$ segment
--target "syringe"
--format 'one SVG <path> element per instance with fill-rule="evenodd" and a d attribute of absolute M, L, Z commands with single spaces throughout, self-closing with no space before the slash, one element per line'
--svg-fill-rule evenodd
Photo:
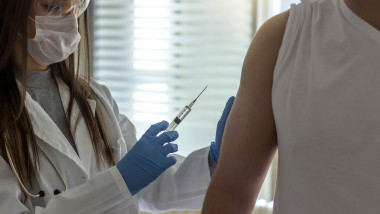
<path fill-rule="evenodd" d="M 165 131 L 165 132 L 170 131 L 174 131 L 176 128 L 185 118 L 190 112 L 192 107 L 197 100 L 200 96 L 207 88 L 209 86 L 206 86 L 202 91 L 190 104 L 183 107 L 179 113 L 170 124 L 168 128 Z"/>

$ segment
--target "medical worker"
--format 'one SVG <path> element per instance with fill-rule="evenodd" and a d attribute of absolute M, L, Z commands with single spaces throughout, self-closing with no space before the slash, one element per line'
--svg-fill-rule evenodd
<path fill-rule="evenodd" d="M 86 213 L 112 213 L 135 214 L 142 211 L 156 212 L 187 209 L 200 209 L 210 178 L 210 169 L 214 168 L 217 162 L 225 122 L 234 99 L 229 100 L 217 128 L 217 137 L 210 147 L 195 151 L 186 158 L 176 155 L 168 155 L 177 151 L 177 145 L 172 143 L 179 135 L 174 131 L 162 133 L 168 126 L 166 120 L 152 125 L 139 140 L 136 139 L 134 126 L 127 117 L 119 113 L 117 105 L 106 87 L 98 84 L 90 79 L 89 43 L 87 39 L 87 16 L 86 11 L 89 1 L 82 0 L 1 0 L 0 5 L 0 163 L 0 213 L 18 214 L 23 213 L 49 214 Z"/>

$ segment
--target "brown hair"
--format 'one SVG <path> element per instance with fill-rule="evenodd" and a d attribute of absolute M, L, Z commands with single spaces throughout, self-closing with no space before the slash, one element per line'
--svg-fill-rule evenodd
<path fill-rule="evenodd" d="M 11 1 L 0 1 L 0 95 L 0 152 L 2 152 L 4 159 L 9 163 L 6 153 L 5 146 L 9 149 L 11 158 L 15 166 L 16 171 L 19 175 L 23 183 L 32 187 L 34 179 L 38 179 L 38 150 L 36 138 L 34 134 L 32 124 L 24 103 L 26 95 L 27 69 L 27 21 L 32 0 L 13 0 Z M 111 146 L 109 141 L 101 112 L 98 106 L 94 117 L 87 100 L 90 99 L 96 100 L 97 96 L 90 88 L 91 72 L 91 49 L 89 37 L 88 15 L 87 11 L 78 19 L 79 25 L 79 29 L 82 39 L 78 47 L 78 52 L 71 55 L 64 61 L 50 65 L 51 72 L 57 78 L 61 79 L 70 89 L 70 98 L 67 116 L 69 131 L 76 127 L 71 127 L 70 119 L 74 101 L 78 104 L 81 114 L 85 121 L 88 128 L 96 158 L 98 169 L 102 164 L 107 163 L 111 165 L 115 164 Z M 17 36 L 22 37 L 21 44 L 22 61 L 20 66 L 17 65 L 13 55 L 13 49 Z M 21 71 L 22 75 L 21 82 L 24 90 L 19 90 L 15 75 L 16 71 Z"/>

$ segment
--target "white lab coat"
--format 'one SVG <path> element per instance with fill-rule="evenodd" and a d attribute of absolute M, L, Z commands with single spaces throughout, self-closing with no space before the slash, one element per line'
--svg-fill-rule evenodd
<path fill-rule="evenodd" d="M 186 158 L 177 155 L 177 164 L 167 170 L 156 180 L 133 197 L 131 195 L 124 181 L 116 167 L 104 166 L 99 170 L 96 166 L 96 161 L 88 131 L 83 118 L 79 122 L 76 130 L 72 131 L 79 157 L 60 130 L 37 102 L 27 95 L 25 103 L 33 125 L 36 136 L 44 141 L 42 146 L 62 174 L 68 186 L 68 190 L 56 196 L 52 193 L 57 189 L 63 190 L 64 187 L 56 172 L 43 154 L 40 154 L 40 178 L 35 181 L 35 186 L 33 190 L 27 189 L 36 195 L 41 189 L 46 193 L 45 197 L 23 201 L 23 194 L 12 171 L 4 159 L 0 155 L 0 214 L 33 213 L 39 214 L 96 213 L 104 213 L 111 214 L 115 213 L 132 214 L 139 213 L 140 211 L 157 212 L 169 210 L 192 209 L 200 209 L 202 204 L 207 187 L 210 181 L 210 175 L 208 163 L 208 148 L 195 151 Z M 127 117 L 119 113 L 118 108 L 109 91 L 106 87 L 93 82 L 91 86 L 98 96 L 103 115 L 115 158 L 118 162 L 136 142 L 135 129 L 133 125 Z M 58 86 L 64 108 L 67 110 L 69 99 L 69 88 L 58 79 Z M 72 117 L 77 118 L 79 111 L 78 106 L 74 104 Z M 88 100 L 94 112 L 96 104 L 95 100 Z"/>

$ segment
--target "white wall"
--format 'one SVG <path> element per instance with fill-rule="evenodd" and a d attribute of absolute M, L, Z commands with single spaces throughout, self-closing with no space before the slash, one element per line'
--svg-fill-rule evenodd
<path fill-rule="evenodd" d="M 280 7 L 281 9 L 279 10 L 284 11 L 289 9 L 291 4 L 296 3 L 300 3 L 300 0 L 281 0 L 281 7 Z"/>
<path fill-rule="evenodd" d="M 291 4 L 300 2 L 300 0 L 258 0 L 258 9 L 257 26 L 260 27 L 265 21 L 271 17 L 289 9 Z"/>

